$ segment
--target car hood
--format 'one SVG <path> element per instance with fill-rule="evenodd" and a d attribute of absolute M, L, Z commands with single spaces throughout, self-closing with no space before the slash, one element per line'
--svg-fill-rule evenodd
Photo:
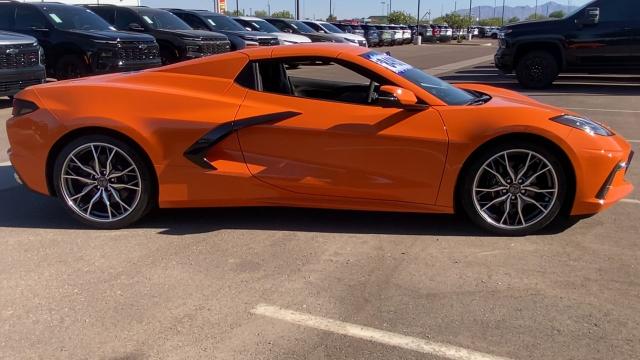
<path fill-rule="evenodd" d="M 153 33 L 180 37 L 181 38 L 200 38 L 203 40 L 219 41 L 223 41 L 228 40 L 226 36 L 222 34 L 216 32 L 197 30 L 175 30 L 155 29 Z"/>
<path fill-rule="evenodd" d="M 347 39 L 349 39 L 357 41 L 365 41 L 365 38 L 359 35 L 352 34 L 348 33 L 344 33 L 340 34 L 332 34 L 335 36 L 341 37 Z"/>
<path fill-rule="evenodd" d="M 276 35 L 280 40 L 299 43 L 310 43 L 311 39 L 305 36 L 294 34 L 283 32 L 274 32 L 276 33 L 271 33 L 272 35 Z"/>
<path fill-rule="evenodd" d="M 542 103 L 534 99 L 514 91 L 508 90 L 487 85 L 475 84 L 456 84 L 455 86 L 462 89 L 480 92 L 489 95 L 493 99 L 482 107 L 505 109 L 512 108 L 524 108 L 522 107 L 534 108 L 543 112 L 548 113 L 548 118 L 565 114 L 578 115 L 578 114 L 557 107 Z"/>
<path fill-rule="evenodd" d="M 37 41 L 36 39 L 30 36 L 26 35 L 9 32 L 4 31 L 0 31 L 0 45 L 6 45 L 31 44 Z"/>
<path fill-rule="evenodd" d="M 504 26 L 502 29 L 505 30 L 528 32 L 533 32 L 531 31 L 540 32 L 553 32 L 557 27 L 562 26 L 564 22 L 563 19 L 557 19 L 553 20 L 544 20 L 530 21 L 514 24 Z"/>
<path fill-rule="evenodd" d="M 122 41 L 154 41 L 153 37 L 148 35 L 122 31 L 108 30 L 101 31 L 91 30 L 82 30 L 75 29 L 71 30 L 65 30 L 71 33 L 90 39 L 94 40 L 113 41 L 121 40 Z"/>

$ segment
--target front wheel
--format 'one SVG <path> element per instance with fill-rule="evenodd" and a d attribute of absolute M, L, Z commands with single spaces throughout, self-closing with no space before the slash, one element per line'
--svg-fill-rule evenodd
<path fill-rule="evenodd" d="M 521 59 L 519 61 L 516 67 L 516 75 L 519 82 L 523 87 L 533 89 L 544 89 L 550 87 L 558 76 L 559 70 L 558 64 L 553 55 L 545 51 L 534 51 L 527 54 Z"/>
<path fill-rule="evenodd" d="M 138 151 L 126 143 L 110 136 L 92 135 L 73 140 L 62 149 L 55 162 L 53 176 L 55 190 L 65 206 L 74 217 L 84 223 L 97 228 L 110 229 L 122 228 L 139 220 L 152 206 L 152 190 L 151 171 Z"/>
<path fill-rule="evenodd" d="M 493 147 L 475 159 L 464 176 L 463 184 L 459 195 L 466 213 L 476 224 L 487 230 L 501 235 L 514 236 L 525 236 L 541 230 L 558 217 L 566 197 L 567 187 L 566 174 L 557 156 L 542 146 L 534 144 L 523 144 L 511 143 Z"/>

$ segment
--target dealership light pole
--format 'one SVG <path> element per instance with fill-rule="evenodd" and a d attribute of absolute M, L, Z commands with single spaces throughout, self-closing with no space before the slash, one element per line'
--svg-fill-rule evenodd
<path fill-rule="evenodd" d="M 469 18 L 471 21 L 472 17 L 472 0 L 470 0 L 469 14 Z"/>
<path fill-rule="evenodd" d="M 538 0 L 536 0 L 535 5 L 534 19 L 537 19 L 538 4 Z"/>
<path fill-rule="evenodd" d="M 239 9 L 239 0 L 236 0 L 236 16 L 240 16 Z"/>
<path fill-rule="evenodd" d="M 503 0 L 502 13 L 502 19 L 501 24 L 504 25 L 505 8 L 505 4 L 506 0 Z"/>
<path fill-rule="evenodd" d="M 295 16 L 297 20 L 300 20 L 300 0 L 295 0 Z"/>

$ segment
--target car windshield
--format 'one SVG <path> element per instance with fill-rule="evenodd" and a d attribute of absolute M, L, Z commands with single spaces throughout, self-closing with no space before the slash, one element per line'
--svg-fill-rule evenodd
<path fill-rule="evenodd" d="M 270 33 L 276 33 L 281 31 L 277 29 L 277 28 L 268 22 L 264 20 L 243 20 L 248 23 L 249 23 L 251 27 L 258 31 Z"/>
<path fill-rule="evenodd" d="M 246 31 L 242 26 L 233 20 L 225 16 L 215 15 L 206 15 L 204 17 L 209 24 L 214 30 L 231 31 Z"/>
<path fill-rule="evenodd" d="M 332 24 L 328 23 L 320 23 L 320 27 L 321 26 L 326 30 L 331 33 L 334 33 L 341 34 L 345 32 L 341 30 L 337 27 Z"/>
<path fill-rule="evenodd" d="M 193 30 L 190 26 L 184 22 L 179 18 L 169 12 L 163 10 L 138 8 L 136 11 L 143 18 L 147 25 L 154 29 L 175 30 Z"/>
<path fill-rule="evenodd" d="M 57 6 L 53 7 L 45 7 L 41 9 L 51 21 L 57 29 L 66 30 L 87 30 L 94 31 L 115 30 L 111 25 L 90 10 L 74 6 Z"/>
<path fill-rule="evenodd" d="M 468 92 L 455 87 L 448 83 L 436 77 L 429 75 L 424 72 L 388 55 L 373 51 L 360 55 L 364 58 L 395 73 L 408 80 L 449 105 L 466 105 L 477 98 Z"/>
<path fill-rule="evenodd" d="M 289 23 L 291 24 L 290 25 L 302 33 L 308 33 L 306 34 L 316 33 L 316 31 L 311 28 L 307 25 L 300 21 L 293 21 Z"/>

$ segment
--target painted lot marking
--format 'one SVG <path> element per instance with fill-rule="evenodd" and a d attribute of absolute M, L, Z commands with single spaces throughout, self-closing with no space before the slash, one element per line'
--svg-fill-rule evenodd
<path fill-rule="evenodd" d="M 631 113 L 640 113 L 640 110 L 625 110 L 605 109 L 600 109 L 582 108 L 568 108 L 566 109 L 573 110 L 589 111 L 606 112 L 612 112 Z"/>
<path fill-rule="evenodd" d="M 640 205 L 640 200 L 632 199 L 622 199 L 621 202 L 626 203 L 628 203 Z"/>
<path fill-rule="evenodd" d="M 251 312 L 255 314 L 272 318 L 303 326 L 361 339 L 380 343 L 405 349 L 455 360 L 510 360 L 507 358 L 501 357 L 466 349 L 451 345 L 429 341 L 358 325 L 315 316 L 265 304 L 258 304 Z"/>

